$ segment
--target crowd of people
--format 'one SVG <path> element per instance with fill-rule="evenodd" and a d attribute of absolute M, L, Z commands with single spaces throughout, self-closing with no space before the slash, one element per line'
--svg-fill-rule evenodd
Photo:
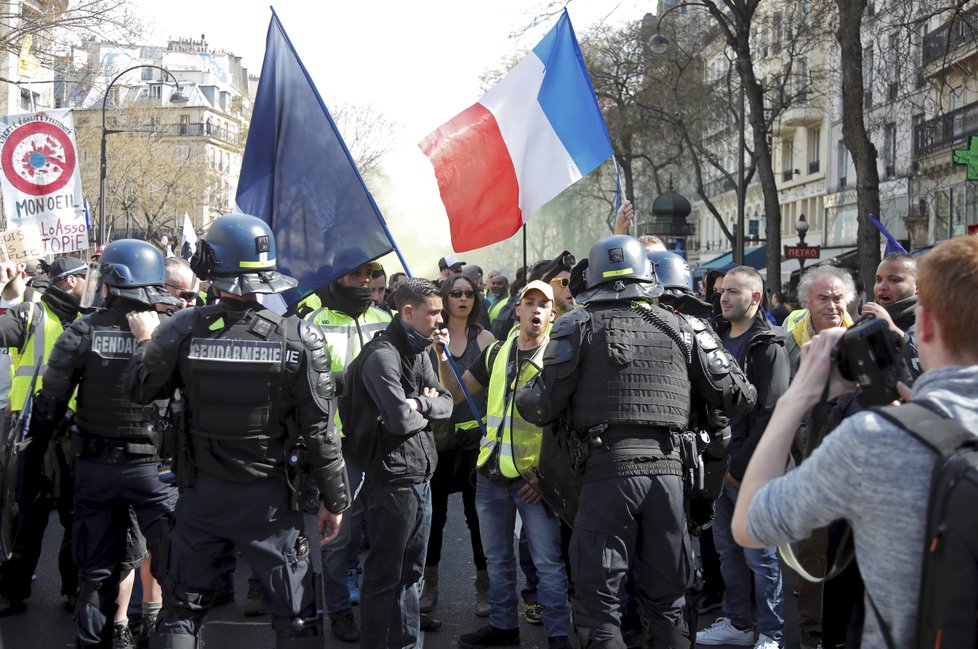
<path fill-rule="evenodd" d="M 294 288 L 296 281 L 277 272 L 274 234 L 260 219 L 238 214 L 215 219 L 189 263 L 136 239 L 112 242 L 92 265 L 66 255 L 41 266 L 0 262 L 3 362 L 4 430 L 27 434 L 11 555 L 0 567 L 1 617 L 25 612 L 48 518 L 56 510 L 64 530 L 58 559 L 66 608 L 75 612 L 78 647 L 193 649 L 208 610 L 233 600 L 232 574 L 238 564 L 251 570 L 245 615 L 270 614 L 279 648 L 322 647 L 324 633 L 365 648 L 422 646 L 424 633 L 438 631 L 439 571 L 451 494 L 459 493 L 471 547 L 472 614 L 487 620 L 459 638 L 461 648 L 519 646 L 521 621 L 542 625 L 551 648 L 737 646 L 774 649 L 784 644 L 785 572 L 824 574 L 855 536 L 855 559 L 822 584 L 795 577 L 799 625 L 805 647 L 903 647 L 913 641 L 928 489 L 934 458 L 859 399 L 860 386 L 839 376 L 832 354 L 845 331 L 870 318 L 885 322 L 910 367 L 903 398 L 926 402 L 973 431 L 978 417 L 969 399 L 976 383 L 971 294 L 978 286 L 978 238 L 964 237 L 942 243 L 921 259 L 892 253 L 879 264 L 870 299 L 857 299 L 856 282 L 846 269 L 819 264 L 801 274 L 795 307 L 784 293 L 769 295 L 759 271 L 743 265 L 709 273 L 695 286 L 688 264 L 654 237 L 628 237 L 630 206 L 624 205 L 614 235 L 596 242 L 580 262 L 568 250 L 518 270 L 484 269 L 447 254 L 434 280 L 391 274 L 350 248 L 333 263 L 353 270 L 310 293 L 283 315 L 263 306 L 267 296 Z M 129 620 L 131 594 L 137 573 L 143 601 Z M 793 541 L 788 561 L 776 547 Z"/>

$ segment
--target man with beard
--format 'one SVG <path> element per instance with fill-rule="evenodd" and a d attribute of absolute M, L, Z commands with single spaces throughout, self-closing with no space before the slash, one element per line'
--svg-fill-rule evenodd
<path fill-rule="evenodd" d="M 391 315 L 373 304 L 371 282 L 374 273 L 384 270 L 378 262 L 367 262 L 303 299 L 297 307 L 297 316 L 320 326 L 326 337 L 326 344 L 332 363 L 331 370 L 342 393 L 345 370 L 367 342 L 378 332 L 384 330 L 392 320 Z M 323 577 L 326 607 L 334 636 L 345 642 L 358 642 L 359 631 L 350 606 L 360 601 L 358 555 L 364 506 L 357 496 L 363 477 L 363 469 L 353 454 L 344 448 L 348 477 L 355 500 L 337 538 L 322 549 Z M 343 260 L 356 258 L 360 251 L 349 249 L 338 253 L 336 266 L 350 266 Z M 342 435 L 342 425 L 338 413 L 334 420 L 337 429 Z"/>
<path fill-rule="evenodd" d="M 892 253 L 885 256 L 879 265 L 876 273 L 874 289 L 875 303 L 868 303 L 863 306 L 862 313 L 886 319 L 901 333 L 905 332 L 913 326 L 917 301 L 917 259 L 904 253 Z"/>

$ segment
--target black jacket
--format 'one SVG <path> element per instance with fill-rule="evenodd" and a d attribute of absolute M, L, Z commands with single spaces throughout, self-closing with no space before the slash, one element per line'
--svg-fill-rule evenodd
<path fill-rule="evenodd" d="M 772 325 L 759 309 L 751 326 L 749 340 L 744 358 L 739 360 L 748 379 L 757 391 L 757 400 L 751 411 L 744 415 L 731 419 L 731 447 L 730 475 L 736 480 L 741 481 L 751 456 L 770 419 L 777 401 L 788 388 L 790 377 L 790 366 L 785 346 L 787 336 L 780 328 Z M 729 334 L 731 324 L 721 319 L 716 322 L 717 333 L 722 336 Z"/>
<path fill-rule="evenodd" d="M 380 345 L 363 360 L 363 385 L 382 418 L 379 453 L 370 459 L 370 478 L 409 483 L 422 482 L 431 478 L 437 464 L 437 453 L 429 419 L 449 419 L 454 408 L 451 394 L 441 386 L 426 351 L 414 351 L 409 342 L 409 334 L 400 317 L 396 317 L 384 332 L 382 338 L 391 344 Z M 422 396 L 424 387 L 436 388 L 439 396 L 432 398 Z M 419 409 L 411 409 L 406 401 L 409 397 L 417 399 Z"/>

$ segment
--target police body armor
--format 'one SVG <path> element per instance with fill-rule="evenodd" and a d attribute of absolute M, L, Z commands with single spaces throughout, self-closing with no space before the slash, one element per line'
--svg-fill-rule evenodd
<path fill-rule="evenodd" d="M 276 463 L 284 457 L 286 432 L 283 413 L 291 409 L 292 403 L 281 389 L 288 359 L 297 366 L 302 344 L 296 341 L 297 350 L 288 345 L 281 317 L 267 310 L 229 311 L 216 304 L 176 315 L 182 320 L 194 319 L 189 337 L 188 370 L 183 373 L 190 405 L 188 430 L 195 445 L 207 438 L 218 444 L 225 442 L 233 445 L 244 463 Z"/>
<path fill-rule="evenodd" d="M 109 309 L 89 315 L 78 322 L 79 329 L 88 342 L 86 350 L 83 340 L 81 349 L 85 350 L 82 369 L 83 380 L 78 385 L 76 421 L 76 453 L 83 458 L 114 463 L 157 462 L 156 439 L 160 411 L 154 406 L 140 406 L 128 400 L 123 374 L 137 342 L 129 330 L 126 312 L 133 310 L 133 304 L 117 299 Z M 49 362 L 49 366 L 59 366 L 57 362 Z M 51 354 L 59 353 L 57 347 Z"/>
<path fill-rule="evenodd" d="M 621 303 L 603 303 L 590 307 L 590 352 L 584 357 L 580 366 L 580 379 L 574 400 L 572 417 L 575 429 L 584 429 L 604 424 L 679 429 L 686 427 L 689 417 L 689 383 L 686 357 L 674 340 L 648 324 L 637 311 Z M 673 315 L 657 307 L 642 306 L 659 311 L 659 316 L 678 329 Z"/>

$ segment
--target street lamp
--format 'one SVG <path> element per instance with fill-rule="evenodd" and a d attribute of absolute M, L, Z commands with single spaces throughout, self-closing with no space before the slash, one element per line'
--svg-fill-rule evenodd
<path fill-rule="evenodd" d="M 745 184 L 745 170 L 744 151 L 746 147 L 745 134 L 745 114 L 746 88 L 741 80 L 738 116 L 738 167 L 737 190 L 737 216 L 733 250 L 732 255 L 735 265 L 743 265 L 744 261 L 746 182 Z M 673 11 L 681 7 L 698 6 L 709 8 L 704 2 L 686 2 L 688 3 L 674 5 L 657 17 L 655 28 L 655 33 L 649 40 L 649 48 L 653 54 L 662 55 L 668 50 L 669 44 L 668 38 L 661 34 L 660 27 L 663 18 Z"/>
<path fill-rule="evenodd" d="M 802 212 L 799 216 L 798 220 L 794 226 L 799 238 L 798 246 L 803 248 L 809 246 L 805 241 L 805 237 L 809 229 L 809 225 L 804 214 Z M 805 258 L 803 255 L 799 257 L 800 268 L 800 272 L 804 272 Z"/>
<path fill-rule="evenodd" d="M 169 98 L 170 103 L 184 103 L 189 99 L 180 92 L 180 83 L 171 72 L 160 66 L 148 64 L 141 64 L 127 68 L 114 77 L 107 86 L 103 96 L 101 113 L 102 121 L 100 149 L 100 173 L 99 218 L 99 232 L 98 245 L 105 244 L 107 234 L 105 216 L 106 183 L 107 173 L 107 135 L 115 133 L 128 132 L 124 129 L 107 129 L 106 120 L 107 101 L 112 87 L 122 76 L 134 70 L 148 68 L 160 70 L 171 79 L 176 88 Z"/>

